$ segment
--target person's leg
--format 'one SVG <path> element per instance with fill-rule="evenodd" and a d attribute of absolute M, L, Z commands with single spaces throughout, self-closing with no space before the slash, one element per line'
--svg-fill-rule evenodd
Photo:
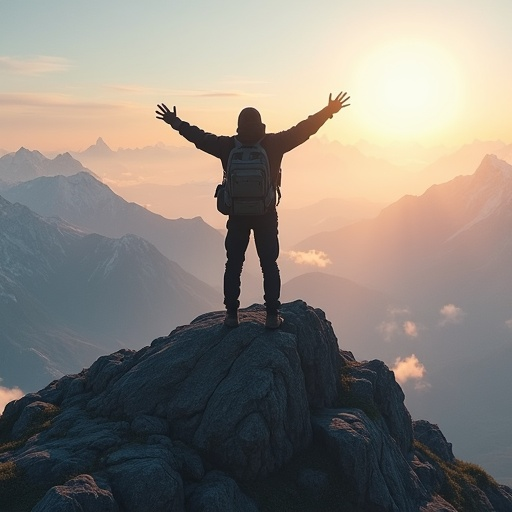
<path fill-rule="evenodd" d="M 253 225 L 256 248 L 258 254 L 263 275 L 264 300 L 267 312 L 277 316 L 281 304 L 279 300 L 281 284 L 280 275 L 277 261 L 279 254 L 278 225 L 277 213 L 275 210 L 255 219 Z"/>
<path fill-rule="evenodd" d="M 232 216 L 228 219 L 227 226 L 227 233 L 225 241 L 225 245 L 227 258 L 224 276 L 224 303 L 228 313 L 236 314 L 240 304 L 239 301 L 242 269 L 245 258 L 245 253 L 249 242 L 250 232 L 250 228 L 246 219 L 238 217 Z"/>

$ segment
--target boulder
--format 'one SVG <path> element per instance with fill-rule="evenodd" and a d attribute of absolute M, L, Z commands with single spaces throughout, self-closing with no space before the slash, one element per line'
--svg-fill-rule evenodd
<path fill-rule="evenodd" d="M 307 446 L 311 440 L 310 408 L 333 404 L 337 397 L 338 375 L 341 363 L 336 338 L 329 323 L 317 312 L 300 302 L 282 309 L 287 321 L 280 331 L 269 331 L 262 328 L 265 312 L 260 306 L 243 311 L 241 326 L 234 330 L 222 326 L 223 313 L 204 314 L 189 325 L 176 330 L 170 337 L 157 339 L 142 355 L 126 351 L 101 358 L 85 375 L 86 389 L 97 395 L 88 403 L 87 408 L 91 414 L 110 417 L 135 418 L 141 415 L 164 418 L 169 425 L 171 437 L 191 446 L 222 469 L 247 479 L 264 476 L 280 467 L 298 450 Z"/>
<path fill-rule="evenodd" d="M 314 415 L 312 419 L 315 432 L 339 464 L 340 470 L 349 479 L 349 483 L 358 497 L 358 505 L 363 510 L 398 512 L 418 510 L 417 503 L 429 500 L 425 490 L 394 439 L 383 431 L 382 425 L 370 419 L 359 409 L 330 410 L 325 409 Z"/>
<path fill-rule="evenodd" d="M 170 447 L 162 444 L 152 445 L 129 444 L 114 452 L 105 459 L 106 473 L 112 488 L 113 495 L 123 511 L 130 512 L 151 512 L 184 511 L 184 490 L 182 478 L 178 471 L 178 465 L 173 455 Z"/>
<path fill-rule="evenodd" d="M 451 463 L 455 462 L 455 457 L 452 450 L 452 444 L 448 442 L 438 426 L 425 420 L 418 420 L 413 422 L 414 436 L 415 440 L 423 444 L 437 456 L 444 461 Z"/>

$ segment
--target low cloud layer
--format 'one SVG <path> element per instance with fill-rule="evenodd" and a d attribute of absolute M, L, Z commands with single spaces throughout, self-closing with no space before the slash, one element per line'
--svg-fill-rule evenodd
<path fill-rule="evenodd" d="M 295 263 L 301 265 L 306 265 L 315 266 L 320 268 L 324 268 L 328 265 L 332 263 L 328 256 L 325 252 L 312 249 L 306 252 L 304 251 L 287 251 L 283 253 Z"/>
<path fill-rule="evenodd" d="M 426 371 L 424 366 L 414 354 L 403 359 L 401 358 L 396 358 L 395 363 L 392 370 L 395 374 L 396 381 L 400 384 L 403 384 L 410 380 L 420 381 L 424 378 Z"/>
<path fill-rule="evenodd" d="M 415 322 L 409 320 L 403 323 L 403 330 L 406 335 L 410 337 L 416 338 L 418 335 L 418 328 Z"/>

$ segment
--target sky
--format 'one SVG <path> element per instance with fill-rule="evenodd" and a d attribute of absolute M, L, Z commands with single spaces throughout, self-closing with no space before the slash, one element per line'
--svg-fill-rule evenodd
<path fill-rule="evenodd" d="M 362 139 L 378 145 L 413 141 L 427 146 L 464 144 L 476 139 L 512 142 L 512 103 L 511 98 L 512 0 L 362 0 L 355 2 L 336 0 L 261 0 L 255 3 L 230 0 L 150 0 L 143 2 L 132 0 L 1 0 L 0 11 L 0 149 L 14 151 L 22 147 L 42 151 L 81 151 L 102 137 L 112 149 L 158 144 L 181 145 L 185 143 L 166 125 L 154 117 L 157 102 L 177 107 L 179 117 L 215 134 L 234 134 L 238 112 L 247 105 L 259 108 L 268 131 L 284 130 L 325 106 L 330 92 L 349 91 L 352 104 L 323 126 L 318 134 L 350 145 Z"/>

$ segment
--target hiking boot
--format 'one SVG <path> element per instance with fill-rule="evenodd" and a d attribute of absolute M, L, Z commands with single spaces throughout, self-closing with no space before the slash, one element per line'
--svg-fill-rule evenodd
<path fill-rule="evenodd" d="M 227 327 L 238 327 L 239 325 L 239 320 L 238 311 L 232 311 L 234 312 L 227 311 L 225 317 L 224 321 L 224 325 Z"/>
<path fill-rule="evenodd" d="M 284 321 L 284 319 L 277 312 L 273 313 L 267 312 L 265 326 L 265 328 L 270 329 L 277 329 L 281 326 Z"/>

